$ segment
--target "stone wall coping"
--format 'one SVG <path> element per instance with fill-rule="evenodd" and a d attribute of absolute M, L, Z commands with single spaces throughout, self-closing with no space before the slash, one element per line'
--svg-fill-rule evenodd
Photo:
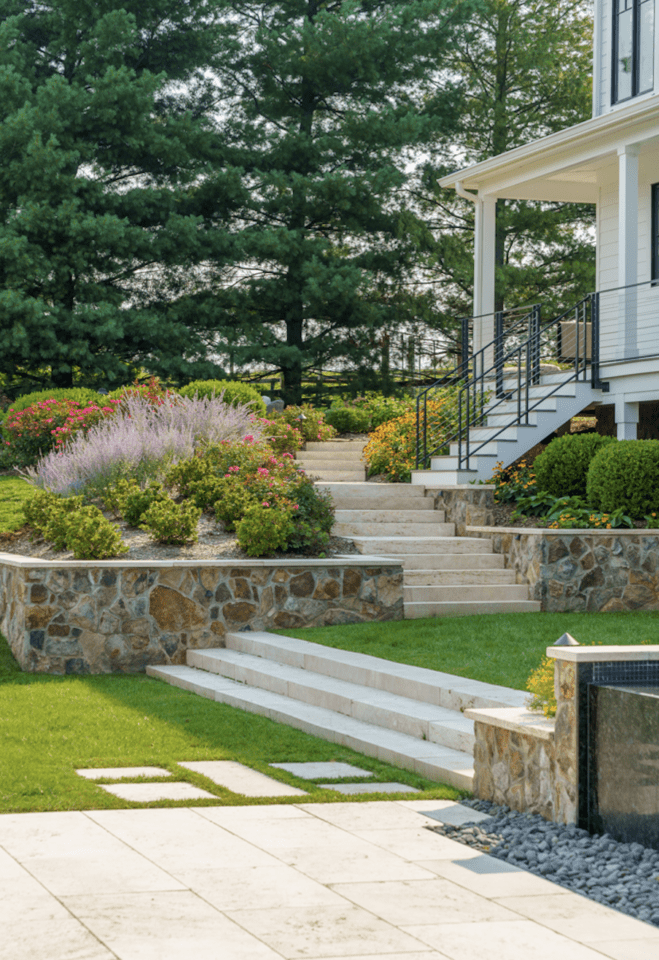
<path fill-rule="evenodd" d="M 577 536 L 581 537 L 588 536 L 606 537 L 631 536 L 656 536 L 659 540 L 659 529 L 640 528 L 636 529 L 623 528 L 607 529 L 584 528 L 566 529 L 557 529 L 526 527 L 479 526 L 466 526 L 467 535 L 484 533 L 488 536 L 499 534 L 507 534 L 541 536 Z"/>
<path fill-rule="evenodd" d="M 323 559 L 319 558 L 277 559 L 258 558 L 252 559 L 212 559 L 127 560 L 117 559 L 95 560 L 50 560 L 0 552 L 0 565 L 26 569 L 50 569 L 54 567 L 69 569 L 95 569 L 102 567 L 125 569 L 167 569 L 176 567 L 193 568 L 285 568 L 344 567 L 348 566 L 369 567 L 377 566 L 402 567 L 399 557 L 395 558 L 352 554 Z"/>
<path fill-rule="evenodd" d="M 594 647 L 548 647 L 546 651 L 548 657 L 576 663 L 608 662 L 613 661 L 654 661 L 659 660 L 659 645 L 631 645 L 627 646 L 617 645 L 599 645 Z"/>
<path fill-rule="evenodd" d="M 554 735 L 555 721 L 524 708 L 511 707 L 503 708 L 473 708 L 465 710 L 464 715 L 468 718 L 492 726 L 531 736 L 542 740 L 551 741 Z"/>
<path fill-rule="evenodd" d="M 492 484 L 451 484 L 437 485 L 427 484 L 424 489 L 431 491 L 446 491 L 448 492 L 465 490 L 466 491 L 482 490 L 487 491 L 496 489 L 496 485 Z"/>

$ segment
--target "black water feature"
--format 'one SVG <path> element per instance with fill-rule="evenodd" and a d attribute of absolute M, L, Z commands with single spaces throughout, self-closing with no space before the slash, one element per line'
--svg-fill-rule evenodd
<path fill-rule="evenodd" d="M 586 734 L 581 769 L 586 789 L 580 792 L 580 824 L 593 833 L 606 834 L 623 843 L 639 843 L 659 850 L 659 663 L 651 662 L 593 664 L 580 679 L 580 722 L 585 721 Z"/>

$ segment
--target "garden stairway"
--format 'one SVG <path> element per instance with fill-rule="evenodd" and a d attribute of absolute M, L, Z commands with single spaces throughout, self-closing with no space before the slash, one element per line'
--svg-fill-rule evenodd
<path fill-rule="evenodd" d="M 147 666 L 147 674 L 208 698 L 261 715 L 417 773 L 427 778 L 470 791 L 473 777 L 473 722 L 464 717 L 464 709 L 475 707 L 523 707 L 528 696 L 523 692 L 426 669 L 264 632 L 227 633 L 223 649 L 187 650 L 186 666 Z"/>
<path fill-rule="evenodd" d="M 516 584 L 514 571 L 504 569 L 504 556 L 494 553 L 491 540 L 455 536 L 455 524 L 446 524 L 443 511 L 435 510 L 433 497 L 425 497 L 425 489 L 418 485 L 398 483 L 317 482 L 317 486 L 331 492 L 336 508 L 335 523 L 331 533 L 353 540 L 361 554 L 383 557 L 394 557 L 402 564 L 404 572 L 404 619 L 506 612 L 538 612 L 541 603 L 529 600 L 527 584 Z"/>
<path fill-rule="evenodd" d="M 362 457 L 363 450 L 366 444 L 365 440 L 338 440 L 324 442 L 307 442 L 305 450 L 296 453 L 295 459 L 306 472 L 315 479 L 328 482 L 345 481 L 366 481 L 366 469 Z"/>

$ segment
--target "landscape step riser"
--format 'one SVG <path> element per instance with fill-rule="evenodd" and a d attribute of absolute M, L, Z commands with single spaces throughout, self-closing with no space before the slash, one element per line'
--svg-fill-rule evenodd
<path fill-rule="evenodd" d="M 455 536 L 455 525 L 442 523 L 431 526 L 427 524 L 409 522 L 394 522 L 364 523 L 354 522 L 347 523 L 339 522 L 334 524 L 333 531 L 335 535 L 349 538 L 370 537 L 398 537 L 426 537 L 431 531 L 433 536 L 449 538 Z"/>
<path fill-rule="evenodd" d="M 436 525 L 445 525 L 445 511 L 439 510 L 430 512 L 411 510 L 399 510 L 394 512 L 382 509 L 369 508 L 361 510 L 336 509 L 335 521 L 345 523 L 352 522 L 389 523 L 393 520 L 397 522 L 410 522 L 426 525 L 429 529 Z"/>
<path fill-rule="evenodd" d="M 405 602 L 404 607 L 404 615 L 406 620 L 450 616 L 448 617 L 485 615 L 503 613 L 535 613 L 540 611 L 541 607 L 540 602 L 527 600 L 515 600 L 477 601 L 453 602 L 449 601 L 439 602 Z"/>
<path fill-rule="evenodd" d="M 503 555 L 491 553 L 471 554 L 467 553 L 459 554 L 454 553 L 438 554 L 420 554 L 406 555 L 398 558 L 403 565 L 406 576 L 408 571 L 476 571 L 497 571 L 503 574 L 505 562 Z"/>
<path fill-rule="evenodd" d="M 396 511 L 400 514 L 403 510 L 406 515 L 415 515 L 420 516 L 428 513 L 432 515 L 442 513 L 442 511 L 434 511 L 433 501 L 427 498 L 403 499 L 397 496 L 387 497 L 379 497 L 371 499 L 343 496 L 335 493 L 333 497 L 336 510 L 347 511 L 363 512 L 363 510 Z M 362 504 L 366 505 L 362 509 Z"/>
<path fill-rule="evenodd" d="M 464 554 L 491 553 L 493 549 L 492 544 L 489 540 L 484 540 L 464 538 L 439 538 L 433 539 L 428 537 L 404 538 L 384 538 L 375 537 L 355 537 L 355 543 L 362 554 L 378 556 L 401 556 L 423 554 L 443 553 Z"/>
<path fill-rule="evenodd" d="M 404 573 L 404 586 L 465 585 L 477 586 L 488 585 L 516 584 L 515 572 L 501 568 L 491 570 L 475 570 L 470 568 L 463 570 L 452 568 L 444 570 L 420 569 L 416 570 L 405 568 Z"/>
<path fill-rule="evenodd" d="M 473 585 L 465 585 L 452 584 L 448 585 L 404 585 L 404 601 L 406 605 L 411 602 L 466 602 L 474 599 L 476 594 L 479 602 L 490 601 L 528 600 L 528 586 L 513 584 L 479 585 L 475 592 Z"/>

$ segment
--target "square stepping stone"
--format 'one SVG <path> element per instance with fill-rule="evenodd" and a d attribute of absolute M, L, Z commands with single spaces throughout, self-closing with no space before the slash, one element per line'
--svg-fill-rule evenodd
<path fill-rule="evenodd" d="M 152 766 L 146 766 L 142 767 L 93 768 L 85 769 L 77 769 L 76 773 L 85 778 L 93 780 L 100 779 L 115 779 L 145 777 L 172 777 L 171 772 L 163 768 Z"/>
<path fill-rule="evenodd" d="M 215 795 L 186 782 L 172 782 L 170 783 L 131 783 L 111 785 L 98 785 L 103 789 L 121 799 L 134 802 L 145 803 L 167 800 L 176 801 L 186 801 L 202 799 L 218 800 Z"/>
<path fill-rule="evenodd" d="M 490 815 L 465 807 L 460 804 L 454 806 L 437 810 L 419 811 L 424 815 L 443 823 L 456 826 L 460 826 L 465 823 L 478 822 L 483 820 L 490 819 Z"/>
<path fill-rule="evenodd" d="M 353 783 L 331 784 L 317 784 L 321 788 L 336 791 L 348 795 L 372 793 L 415 793 L 421 791 L 408 785 L 394 782 L 387 782 L 385 783 Z"/>
<path fill-rule="evenodd" d="M 197 762 L 180 762 L 179 765 L 194 772 L 204 776 L 234 793 L 250 797 L 308 796 L 306 792 L 300 789 L 275 780 L 261 773 L 234 761 L 199 761 Z"/>
<path fill-rule="evenodd" d="M 373 777 L 373 773 L 344 762 L 332 762 L 325 762 L 276 763 L 269 765 L 274 768 L 283 769 L 300 778 L 310 780 Z"/>

